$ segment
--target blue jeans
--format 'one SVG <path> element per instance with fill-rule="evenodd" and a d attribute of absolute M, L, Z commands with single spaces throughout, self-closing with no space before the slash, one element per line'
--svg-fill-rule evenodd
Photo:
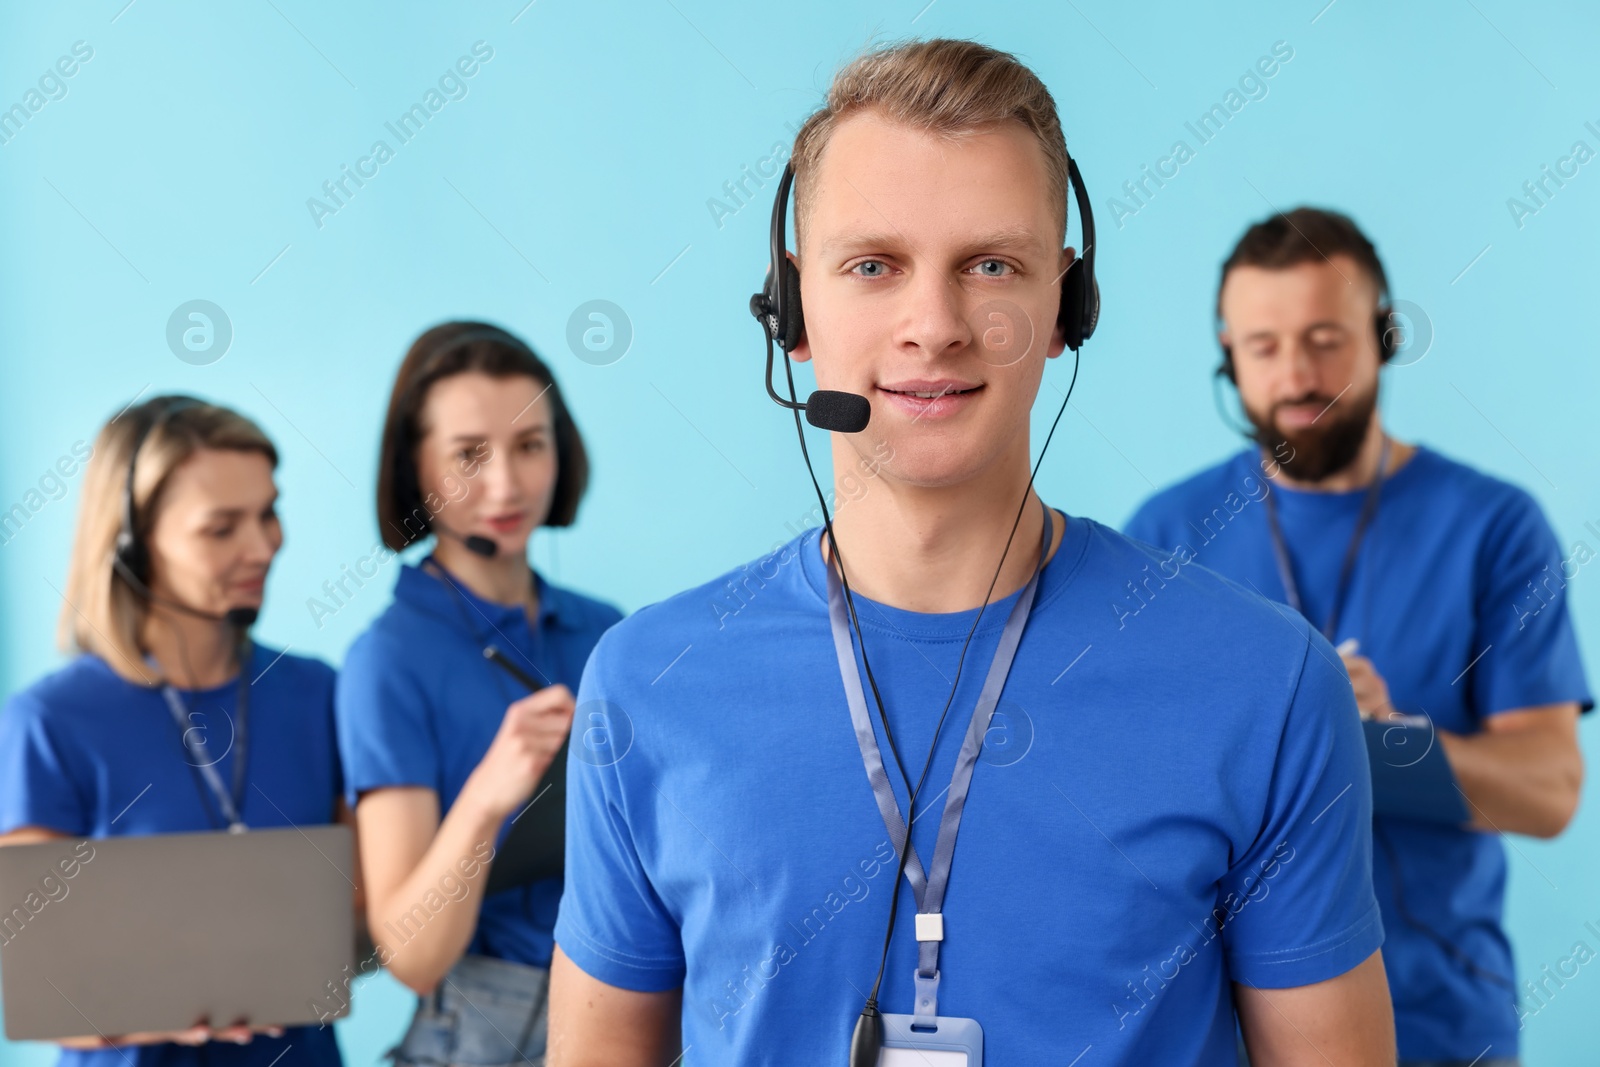
<path fill-rule="evenodd" d="M 484 956 L 464 955 L 430 996 L 420 997 L 411 1024 L 401 1042 L 386 1055 L 398 1067 L 544 1067 L 547 1029 L 548 970 Z"/>

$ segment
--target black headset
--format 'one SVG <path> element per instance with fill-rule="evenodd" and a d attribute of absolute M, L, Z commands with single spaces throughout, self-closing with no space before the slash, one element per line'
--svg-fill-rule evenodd
<path fill-rule="evenodd" d="M 149 549 L 139 530 L 135 498 L 135 489 L 138 454 L 149 437 L 167 424 L 181 412 L 208 406 L 205 402 L 188 395 L 170 395 L 152 399 L 145 406 L 151 413 L 132 443 L 123 491 L 121 524 L 114 543 L 111 561 L 114 574 L 121 578 L 137 596 L 149 602 L 162 604 L 190 615 L 216 622 L 224 622 L 240 631 L 246 631 L 258 618 L 258 609 L 251 607 L 231 608 L 221 614 L 209 612 L 157 595 L 149 585 L 151 565 Z"/>
<path fill-rule="evenodd" d="M 1391 307 L 1386 303 L 1381 302 L 1374 318 L 1374 325 L 1380 362 L 1380 366 L 1389 363 L 1397 353 L 1400 347 L 1396 335 L 1398 328 L 1394 321 L 1394 314 Z M 1216 376 L 1225 377 L 1237 387 L 1237 382 L 1231 345 L 1221 344 L 1222 359 L 1214 372 Z M 1386 292 L 1383 299 L 1387 300 Z"/>
<path fill-rule="evenodd" d="M 788 204 L 795 173 L 791 162 L 784 169 L 774 202 L 770 232 L 770 262 L 762 290 L 751 297 L 749 307 L 769 339 L 786 354 L 793 350 L 804 334 L 799 271 L 786 254 L 786 221 Z M 1081 255 L 1074 258 L 1064 274 L 1057 320 L 1063 331 L 1067 347 L 1076 353 L 1098 324 L 1100 296 L 1094 269 L 1096 246 L 1092 207 L 1076 162 L 1067 155 L 1068 181 L 1080 213 L 1084 248 Z M 856 405 L 849 395 L 820 390 L 799 408 L 805 411 L 812 402 L 821 401 L 828 406 L 820 422 L 809 409 L 807 418 L 824 428 L 855 432 L 866 426 L 866 409 Z M 771 399 L 787 409 L 794 402 L 781 397 L 773 387 L 773 352 L 769 346 L 765 386 Z"/>
<path fill-rule="evenodd" d="M 142 596 L 147 596 L 150 573 L 150 552 L 138 529 L 135 496 L 137 457 L 147 439 L 170 422 L 179 412 L 203 406 L 203 402 L 191 396 L 173 395 L 154 399 L 145 406 L 152 410 L 132 443 L 124 482 L 121 525 L 115 540 L 112 559 L 113 569 Z"/>

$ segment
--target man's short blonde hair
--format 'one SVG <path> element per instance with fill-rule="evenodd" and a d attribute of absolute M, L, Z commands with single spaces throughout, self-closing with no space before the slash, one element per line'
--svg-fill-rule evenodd
<path fill-rule="evenodd" d="M 797 242 L 814 200 L 817 167 L 830 138 L 842 121 L 863 110 L 873 110 L 890 120 L 933 133 L 954 137 L 986 130 L 1003 122 L 1018 121 L 1035 136 L 1044 154 L 1054 217 L 1064 243 L 1068 184 L 1068 154 L 1054 99 L 1035 73 L 1013 56 L 969 40 L 938 39 L 889 45 L 859 56 L 835 75 L 823 106 L 808 118 L 797 134 L 791 159 L 796 174 L 795 223 Z"/>

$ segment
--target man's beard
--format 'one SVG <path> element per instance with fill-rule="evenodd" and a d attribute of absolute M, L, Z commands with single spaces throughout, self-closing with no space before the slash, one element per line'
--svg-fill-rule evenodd
<path fill-rule="evenodd" d="M 1330 400 L 1317 396 L 1310 396 L 1276 404 L 1264 415 L 1245 404 L 1245 414 L 1255 429 L 1254 438 L 1288 476 L 1297 481 L 1318 482 L 1347 468 L 1356 458 L 1367 435 L 1377 404 L 1377 383 L 1367 394 Z M 1282 407 L 1320 401 L 1329 405 L 1325 415 L 1314 425 L 1293 433 L 1286 433 L 1277 427 L 1276 417 Z M 1343 405 L 1335 410 L 1334 403 Z"/>

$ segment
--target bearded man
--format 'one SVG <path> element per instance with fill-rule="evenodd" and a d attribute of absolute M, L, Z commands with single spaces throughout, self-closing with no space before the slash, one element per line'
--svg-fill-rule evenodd
<path fill-rule="evenodd" d="M 1518 1052 L 1518 991 L 1502 914 L 1507 869 L 1502 833 L 1552 837 L 1564 830 L 1577 806 L 1583 767 L 1575 730 L 1579 714 L 1592 706 L 1568 610 L 1564 553 L 1530 494 L 1423 446 L 1389 435 L 1378 412 L 1381 371 L 1397 348 L 1385 271 L 1370 240 L 1343 214 L 1303 207 L 1250 226 L 1223 265 L 1217 304 L 1223 359 L 1217 373 L 1233 382 L 1252 429 L 1253 446 L 1149 499 L 1129 522 L 1125 533 L 1161 548 L 1171 567 L 1196 562 L 1299 612 L 1335 646 L 1346 667 L 1362 718 L 1416 717 L 1424 726 L 1407 761 L 1437 743 L 1448 760 L 1470 817 L 1465 823 L 1435 822 L 1375 795 L 1373 879 L 1387 937 L 1382 954 L 1392 998 L 1401 1064 L 1516 1064 Z M 1162 599 L 1112 607 L 1126 615 L 1160 612 Z M 1250 648 L 1239 649 L 1240 671 L 1250 671 Z"/>

